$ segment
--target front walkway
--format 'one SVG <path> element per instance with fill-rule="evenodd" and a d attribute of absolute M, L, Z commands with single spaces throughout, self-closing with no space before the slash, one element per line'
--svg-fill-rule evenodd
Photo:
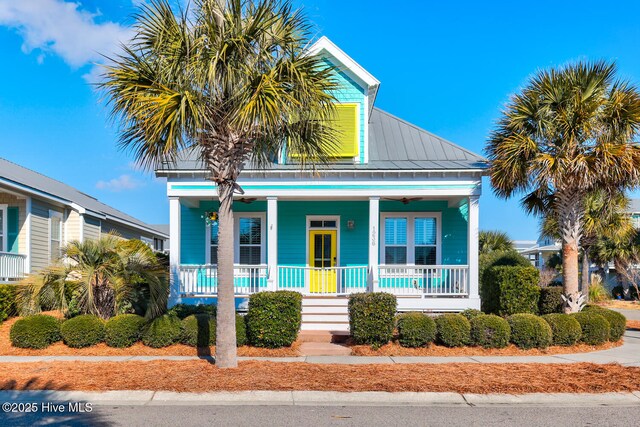
<path fill-rule="evenodd" d="M 240 357 L 239 360 L 257 360 L 277 362 L 301 362 L 323 364 L 390 364 L 429 363 L 433 364 L 446 363 L 480 363 L 484 364 L 501 363 L 547 363 L 558 364 L 579 363 L 583 362 L 601 364 L 618 363 L 624 366 L 633 366 L 640 367 L 640 331 L 627 330 L 624 336 L 624 342 L 622 346 L 611 349 L 587 353 L 540 356 L 480 356 L 434 357 L 352 356 L 348 355 L 332 356 L 309 356 L 274 358 L 248 357 Z M 184 356 L 0 356 L 0 363 L 45 362 L 70 361 L 93 362 L 148 361 L 161 360 L 182 361 L 203 359 L 212 361 L 212 357 Z"/>

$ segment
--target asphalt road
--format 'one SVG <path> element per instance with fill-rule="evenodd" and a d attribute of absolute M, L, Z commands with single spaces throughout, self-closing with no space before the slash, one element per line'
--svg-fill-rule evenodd
<path fill-rule="evenodd" d="M 562 408 L 554 407 L 524 407 L 520 406 L 466 407 L 462 406 L 448 407 L 439 406 L 423 407 L 330 407 L 308 406 L 124 406 L 118 407 L 96 406 L 90 414 L 47 416 L 37 415 L 8 417 L 0 415 L 0 426 L 142 426 L 146 427 L 165 426 L 175 427 L 184 426 L 192 427 L 209 425 L 230 426 L 387 426 L 556 426 L 636 426 L 640 417 L 640 406 L 628 407 L 621 406 L 579 407 Z"/>

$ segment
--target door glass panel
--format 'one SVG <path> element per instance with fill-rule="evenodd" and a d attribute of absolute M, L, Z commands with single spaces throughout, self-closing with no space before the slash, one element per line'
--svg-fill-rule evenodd
<path fill-rule="evenodd" d="M 323 267 L 323 236 L 320 234 L 316 234 L 314 237 L 314 267 L 320 268 Z"/>
<path fill-rule="evenodd" d="M 332 247 L 331 243 L 332 239 L 330 234 L 326 234 L 325 236 L 324 234 L 324 250 L 323 254 L 324 262 L 324 267 L 326 268 L 331 267 L 331 247 Z"/>

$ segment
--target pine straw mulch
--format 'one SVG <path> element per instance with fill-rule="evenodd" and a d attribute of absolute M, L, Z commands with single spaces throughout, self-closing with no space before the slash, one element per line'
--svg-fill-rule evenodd
<path fill-rule="evenodd" d="M 640 321 L 638 320 L 627 320 L 626 324 L 626 328 L 630 330 L 633 330 L 640 331 Z"/>
<path fill-rule="evenodd" d="M 611 308 L 623 309 L 634 310 L 640 310 L 640 302 L 636 301 L 631 301 L 611 299 L 612 300 L 607 300 L 602 302 L 596 303 L 602 307 Z"/>
<path fill-rule="evenodd" d="M 181 344 L 177 344 L 162 348 L 152 348 L 139 343 L 127 348 L 112 348 L 103 343 L 90 347 L 78 349 L 70 348 L 61 342 L 55 343 L 44 349 L 38 350 L 13 347 L 9 338 L 10 328 L 19 318 L 10 318 L 0 326 L 0 355 L 5 356 L 194 356 L 215 354 L 215 346 L 210 347 L 208 351 Z M 290 347 L 272 349 L 243 346 L 238 348 L 238 356 L 245 357 L 286 357 L 299 356 L 300 343 L 296 342 Z M 59 317 L 59 312 L 42 313 Z"/>
<path fill-rule="evenodd" d="M 565 392 L 594 393 L 632 391 L 640 390 L 640 367 L 624 367 L 616 364 L 602 365 L 583 363 L 561 365 L 529 364 L 447 364 L 337 365 L 248 361 L 240 363 L 238 369 L 221 369 L 205 361 L 153 361 L 149 362 L 118 362 L 98 363 L 82 362 L 0 363 L 0 389 L 95 390 L 161 390 L 185 392 L 263 390 L 305 390 L 349 392 L 354 391 L 492 393 L 507 393 L 511 394 Z"/>

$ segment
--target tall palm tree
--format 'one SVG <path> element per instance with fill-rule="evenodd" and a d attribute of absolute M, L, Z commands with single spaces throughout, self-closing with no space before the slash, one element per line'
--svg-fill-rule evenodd
<path fill-rule="evenodd" d="M 311 35 L 309 22 L 301 11 L 293 9 L 289 0 L 194 0 L 186 10 L 174 12 L 166 0 L 154 0 L 149 6 L 142 6 L 134 28 L 135 36 L 123 54 L 114 59 L 115 64 L 107 67 L 103 87 L 114 116 L 120 123 L 120 145 L 131 150 L 142 165 L 153 168 L 161 161 L 174 161 L 182 150 L 197 150 L 212 180 L 216 184 L 220 204 L 218 215 L 218 293 L 216 362 L 219 367 L 237 367 L 233 276 L 233 194 L 242 190 L 236 182 L 247 161 L 262 167 L 271 163 L 285 147 L 302 164 L 324 162 L 331 154 L 338 138 L 330 122 L 335 113 L 333 93 L 337 86 L 334 70 L 318 57 L 308 55 L 306 48 Z"/>
<path fill-rule="evenodd" d="M 533 76 L 520 93 L 512 97 L 490 137 L 486 149 L 491 163 L 490 170 L 491 181 L 495 192 L 499 197 L 508 198 L 524 192 L 524 205 L 530 211 L 537 214 L 553 211 L 557 217 L 562 242 L 563 280 L 566 312 L 578 311 L 583 301 L 578 285 L 578 246 L 583 233 L 585 196 L 596 189 L 616 189 L 620 191 L 638 184 L 640 177 L 640 148 L 631 141 L 640 127 L 640 94 L 634 86 L 616 78 L 616 66 L 599 60 L 593 63 L 581 62 L 540 72 Z"/>
<path fill-rule="evenodd" d="M 505 232 L 497 231 L 479 231 L 479 250 L 480 254 L 486 254 L 497 251 L 509 251 L 514 249 L 513 243 L 512 241 Z"/>

